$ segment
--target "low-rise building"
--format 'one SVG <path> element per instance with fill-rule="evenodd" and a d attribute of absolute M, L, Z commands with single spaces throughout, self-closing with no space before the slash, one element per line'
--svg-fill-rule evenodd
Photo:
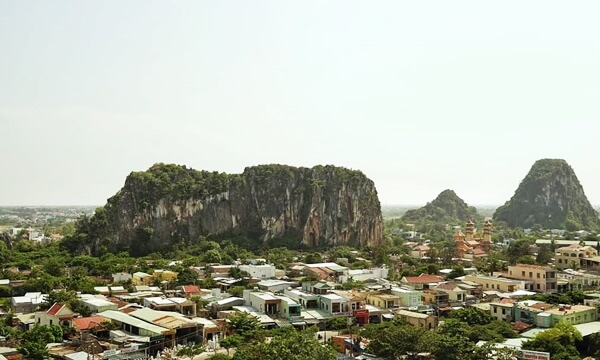
<path fill-rule="evenodd" d="M 490 305 L 490 312 L 491 316 L 495 318 L 495 320 L 499 320 L 509 322 L 513 322 L 515 318 L 515 304 L 511 302 L 491 302 Z"/>
<path fill-rule="evenodd" d="M 118 310 L 118 305 L 105 299 L 106 298 L 97 297 L 91 296 L 93 297 L 85 297 L 81 299 L 84 306 L 91 310 L 92 313 L 97 313 L 102 312 L 108 310 Z"/>
<path fill-rule="evenodd" d="M 380 268 L 362 269 L 352 269 L 348 270 L 346 274 L 338 275 L 338 283 L 343 283 L 350 280 L 357 281 L 365 281 L 375 279 L 384 279 L 388 277 L 389 273 L 389 269 L 385 266 Z"/>
<path fill-rule="evenodd" d="M 410 255 L 411 257 L 419 259 L 426 257 L 427 257 L 431 249 L 430 247 L 424 244 L 422 245 L 417 245 L 411 248 Z"/>
<path fill-rule="evenodd" d="M 424 328 L 430 330 L 437 328 L 438 323 L 438 319 L 436 316 L 410 311 L 404 310 L 400 310 L 395 313 L 396 317 L 400 318 L 408 323 L 413 326 Z"/>
<path fill-rule="evenodd" d="M 471 282 L 481 285 L 483 291 L 496 290 L 503 292 L 513 292 L 519 290 L 525 289 L 525 282 L 523 281 L 504 278 L 500 277 L 477 275 L 467 275 L 463 280 Z"/>
<path fill-rule="evenodd" d="M 448 300 L 452 303 L 461 303 L 466 301 L 467 294 L 466 290 L 462 289 L 462 288 L 455 284 L 446 283 L 444 284 L 440 284 L 433 289 L 442 292 L 448 293 Z"/>
<path fill-rule="evenodd" d="M 246 272 L 250 274 L 251 277 L 261 279 L 270 279 L 275 277 L 276 267 L 271 264 L 267 264 L 257 265 L 249 264 L 247 265 L 239 265 L 239 269 Z"/>
<path fill-rule="evenodd" d="M 405 288 L 391 287 L 391 293 L 400 297 L 401 301 L 399 306 L 408 307 L 416 307 L 422 305 L 422 292 L 415 290 Z"/>
<path fill-rule="evenodd" d="M 276 315 L 280 313 L 281 299 L 276 297 L 271 293 L 247 289 L 243 291 L 243 296 L 245 301 L 245 305 L 253 308 L 258 313 L 270 315 Z"/>
<path fill-rule="evenodd" d="M 48 294 L 43 294 L 40 292 L 31 292 L 24 295 L 25 296 L 11 297 L 11 303 L 12 311 L 15 313 L 21 313 L 25 314 L 34 312 L 39 308 L 40 304 L 44 302 Z"/>
<path fill-rule="evenodd" d="M 149 274 L 142 272 L 135 272 L 132 276 L 131 280 L 133 285 L 144 285 L 149 286 L 153 284 L 154 280 L 153 276 Z"/>
<path fill-rule="evenodd" d="M 113 282 L 114 283 L 124 283 L 132 279 L 132 275 L 128 273 L 124 272 L 120 272 L 112 274 Z"/>
<path fill-rule="evenodd" d="M 35 312 L 35 323 L 41 325 L 50 325 L 71 326 L 74 315 L 74 312 L 70 309 L 68 305 L 64 304 L 55 303 L 46 311 Z"/>
<path fill-rule="evenodd" d="M 336 294 L 327 294 L 323 295 L 319 295 L 319 307 L 320 309 L 332 314 L 341 314 L 348 313 L 349 311 L 348 303 L 348 299 L 345 298 Z"/>
<path fill-rule="evenodd" d="M 553 293 L 557 292 L 557 271 L 549 266 L 544 266 L 524 264 L 516 264 L 518 265 L 508 267 L 508 272 L 507 277 L 514 279 L 522 280 L 526 281 L 526 286 L 525 290 L 527 290 L 545 293 Z"/>
<path fill-rule="evenodd" d="M 444 281 L 442 277 L 435 275 L 431 275 L 423 273 L 416 277 L 403 277 L 401 280 L 402 285 L 410 287 L 416 290 L 428 289 L 436 286 Z"/>

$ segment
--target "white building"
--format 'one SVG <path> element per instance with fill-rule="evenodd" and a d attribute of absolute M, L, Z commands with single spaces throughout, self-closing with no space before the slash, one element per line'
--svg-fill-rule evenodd
<path fill-rule="evenodd" d="M 360 281 L 364 281 L 374 279 L 380 279 L 388 277 L 389 269 L 385 267 L 380 267 L 382 268 L 362 269 L 348 270 L 346 274 L 338 276 L 338 282 L 343 283 L 349 280 Z"/>
<path fill-rule="evenodd" d="M 252 278 L 267 279 L 274 278 L 276 269 L 274 265 L 269 264 L 259 265 L 254 265 L 251 264 L 247 265 L 239 265 L 240 270 L 248 272 Z"/>
<path fill-rule="evenodd" d="M 128 281 L 132 279 L 132 275 L 128 273 L 122 272 L 118 272 L 120 273 L 116 273 L 112 274 L 113 282 L 114 283 L 123 283 Z"/>

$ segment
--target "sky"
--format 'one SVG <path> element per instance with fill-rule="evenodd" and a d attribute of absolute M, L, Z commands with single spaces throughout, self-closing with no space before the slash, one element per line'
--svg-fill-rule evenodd
<path fill-rule="evenodd" d="M 499 205 L 508 200 L 537 158 L 563 158 L 573 167 L 591 203 L 600 204 L 599 140 L 600 124 L 600 1 L 351 1 L 146 1 L 36 1 L 4 0 L 0 6 L 0 205 L 100 205 L 121 188 L 130 171 L 141 171 L 158 162 L 182 164 L 199 169 L 240 174 L 246 166 L 275 163 L 302 166 L 330 164 L 361 170 L 374 181 L 382 204 L 425 204 L 445 189 L 452 189 L 469 204 Z"/>

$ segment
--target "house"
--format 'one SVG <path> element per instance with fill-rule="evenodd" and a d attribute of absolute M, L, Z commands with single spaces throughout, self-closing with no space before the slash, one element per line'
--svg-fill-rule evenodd
<path fill-rule="evenodd" d="M 153 275 L 152 275 L 155 280 L 161 282 L 165 281 L 169 282 L 173 281 L 177 279 L 178 273 L 176 272 L 171 271 L 167 270 L 154 270 Z"/>
<path fill-rule="evenodd" d="M 101 316 L 91 316 L 89 317 L 84 317 L 74 318 L 72 322 L 73 326 L 78 333 L 87 332 L 98 329 L 103 327 L 100 325 L 108 320 Z"/>
<path fill-rule="evenodd" d="M 419 291 L 405 288 L 391 287 L 391 294 L 395 295 L 400 297 L 400 306 L 407 307 L 419 307 L 422 303 L 422 293 Z"/>
<path fill-rule="evenodd" d="M 345 298 L 336 294 L 326 294 L 324 295 L 319 295 L 319 307 L 320 309 L 332 314 L 340 314 L 349 312 L 348 303 L 348 299 Z"/>
<path fill-rule="evenodd" d="M 512 279 L 524 280 L 527 282 L 525 288 L 527 290 L 545 293 L 553 293 L 557 292 L 557 271 L 549 266 L 544 266 L 524 264 L 516 264 L 518 265 L 508 267 L 508 274 L 505 276 Z"/>
<path fill-rule="evenodd" d="M 448 300 L 452 303 L 461 303 L 466 301 L 467 292 L 456 284 L 444 283 L 446 284 L 440 284 L 433 289 L 442 292 L 448 293 Z"/>
<path fill-rule="evenodd" d="M 256 284 L 261 290 L 272 292 L 281 292 L 289 288 L 293 288 L 297 287 L 300 283 L 281 280 L 271 279 L 273 280 L 265 280 L 261 281 Z"/>
<path fill-rule="evenodd" d="M 70 309 L 68 305 L 64 304 L 54 303 L 47 311 L 35 312 L 35 323 L 42 325 L 52 325 L 71 326 L 74 315 L 74 312 Z"/>
<path fill-rule="evenodd" d="M 555 267 L 560 270 L 565 269 L 591 269 L 596 270 L 600 269 L 600 258 L 597 251 L 594 247 L 587 245 L 582 245 L 575 243 L 568 246 L 556 249 L 555 260 Z"/>
<path fill-rule="evenodd" d="M 336 286 L 335 283 L 329 282 L 324 281 L 326 280 L 322 280 L 317 282 L 313 282 L 307 281 L 302 283 L 302 290 L 316 294 L 321 295 L 326 294 L 332 290 L 334 290 Z"/>
<path fill-rule="evenodd" d="M 269 264 L 265 264 L 259 265 L 250 264 L 246 265 L 239 265 L 238 268 L 243 271 L 245 271 L 249 273 L 251 277 L 261 279 L 270 279 L 275 277 L 276 266 Z"/>
<path fill-rule="evenodd" d="M 38 309 L 40 304 L 44 302 L 48 294 L 43 294 L 40 292 L 31 292 L 24 295 L 25 296 L 11 297 L 11 305 L 13 313 L 21 313 L 25 314 L 34 312 Z"/>
<path fill-rule="evenodd" d="M 112 274 L 113 282 L 114 283 L 123 283 L 127 282 L 132 279 L 132 275 L 128 273 L 124 272 L 120 272 Z"/>
<path fill-rule="evenodd" d="M 431 305 L 439 307 L 444 307 L 448 306 L 450 302 L 449 298 L 449 294 L 445 292 L 431 289 L 422 291 L 422 301 L 424 305 Z"/>
<path fill-rule="evenodd" d="M 315 309 L 319 308 L 319 296 L 315 294 L 296 289 L 284 289 L 284 294 L 299 303 L 303 308 L 308 309 Z"/>
<path fill-rule="evenodd" d="M 169 329 L 152 324 L 119 311 L 109 310 L 101 313 L 98 315 L 117 325 L 122 330 L 135 335 L 149 337 L 155 337 L 162 338 L 163 334 L 169 331 Z"/>
<path fill-rule="evenodd" d="M 81 300 L 84 306 L 91 310 L 92 313 L 97 313 L 102 312 L 108 310 L 118 310 L 118 305 L 103 298 L 97 297 L 91 296 L 93 297 L 82 297 Z"/>
<path fill-rule="evenodd" d="M 410 255 L 411 257 L 419 259 L 426 257 L 427 257 L 431 249 L 430 247 L 424 244 L 422 245 L 418 245 L 411 248 Z"/>
<path fill-rule="evenodd" d="M 495 320 L 499 320 L 509 322 L 513 322 L 515 318 L 515 304 L 512 302 L 491 302 L 490 305 L 490 314 Z"/>
<path fill-rule="evenodd" d="M 398 295 L 391 293 L 391 290 L 383 290 L 378 292 L 370 291 L 366 293 L 361 293 L 357 294 L 358 296 L 365 295 L 366 302 L 367 304 L 376 306 L 382 309 L 390 309 L 400 307 L 402 303 L 402 297 Z"/>
<path fill-rule="evenodd" d="M 281 300 L 280 316 L 290 319 L 296 318 L 301 316 L 301 306 L 299 303 L 287 296 L 281 295 L 274 295 Z"/>
<path fill-rule="evenodd" d="M 389 269 L 384 266 L 380 268 L 362 269 L 351 269 L 347 271 L 347 273 L 338 276 L 338 282 L 343 283 L 350 280 L 357 281 L 364 281 L 376 279 L 383 279 L 387 278 L 389 274 Z"/>
<path fill-rule="evenodd" d="M 416 312 L 404 310 L 400 310 L 395 313 L 395 317 L 399 318 L 405 321 L 411 325 L 417 327 L 426 328 L 424 329 L 431 330 L 437 328 L 438 324 L 438 318 L 435 316 Z"/>
<path fill-rule="evenodd" d="M 490 276 L 478 275 L 466 275 L 463 281 L 467 282 L 466 281 L 481 285 L 483 291 L 494 290 L 498 290 L 502 292 L 513 292 L 519 290 L 525 289 L 525 282 L 523 281 Z"/>
<path fill-rule="evenodd" d="M 537 326 L 549 328 L 560 322 L 565 322 L 574 325 L 591 322 L 597 320 L 598 312 L 596 307 L 581 305 L 558 305 L 560 306 L 547 309 L 541 313 L 537 314 Z"/>
<path fill-rule="evenodd" d="M 427 289 L 434 287 L 440 283 L 444 282 L 443 278 L 439 276 L 426 274 L 423 273 L 416 277 L 403 277 L 401 280 L 402 285 L 404 285 L 416 290 L 420 290 Z"/>
<path fill-rule="evenodd" d="M 188 298 L 192 296 L 198 296 L 202 294 L 199 287 L 196 285 L 185 285 L 183 286 L 179 286 L 175 289 L 180 291 L 184 297 Z"/>
<path fill-rule="evenodd" d="M 276 297 L 271 293 L 247 289 L 243 291 L 243 296 L 245 301 L 245 305 L 251 307 L 256 310 L 257 313 L 263 313 L 269 315 L 276 315 L 280 313 L 281 299 Z"/>
<path fill-rule="evenodd" d="M 139 285 L 144 285 L 149 286 L 153 284 L 154 280 L 153 276 L 149 274 L 142 272 L 135 272 L 132 277 L 131 279 L 132 283 L 134 286 Z"/>

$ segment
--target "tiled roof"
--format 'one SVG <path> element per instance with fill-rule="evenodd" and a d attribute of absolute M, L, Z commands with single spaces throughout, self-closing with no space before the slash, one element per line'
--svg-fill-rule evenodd
<path fill-rule="evenodd" d="M 437 289 L 448 290 L 454 290 L 457 286 L 453 284 L 441 284 L 436 287 Z"/>
<path fill-rule="evenodd" d="M 57 315 L 57 313 L 65 306 L 62 304 L 56 303 L 52 305 L 52 306 L 46 313 L 50 315 Z"/>
<path fill-rule="evenodd" d="M 107 320 L 103 317 L 99 316 L 92 316 L 90 317 L 85 317 L 77 318 L 73 319 L 73 325 L 76 329 L 80 331 L 92 329 L 98 324 L 99 324 Z"/>
<path fill-rule="evenodd" d="M 192 293 L 196 293 L 200 292 L 199 287 L 195 285 L 187 285 L 182 287 L 183 288 L 183 292 L 187 294 Z"/>
<path fill-rule="evenodd" d="M 421 274 L 420 276 L 416 277 L 406 277 L 406 281 L 409 283 L 432 283 L 439 282 L 443 281 L 441 277 L 436 275 L 431 275 Z"/>

